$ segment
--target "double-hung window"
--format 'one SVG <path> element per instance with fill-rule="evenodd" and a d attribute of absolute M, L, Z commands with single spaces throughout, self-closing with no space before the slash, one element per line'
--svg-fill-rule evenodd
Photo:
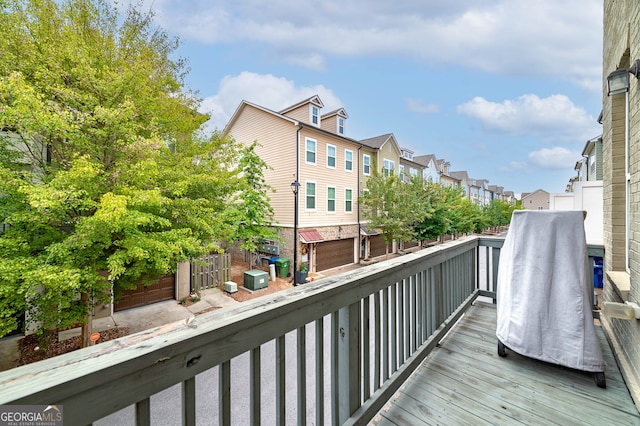
<path fill-rule="evenodd" d="M 336 211 L 336 188 L 332 186 L 328 186 L 330 187 L 327 187 L 327 212 L 331 213 L 335 213 Z"/>
<path fill-rule="evenodd" d="M 344 128 L 345 122 L 344 118 L 340 117 L 338 119 L 338 134 L 343 135 L 344 135 Z"/>
<path fill-rule="evenodd" d="M 316 183 L 314 182 L 308 182 L 310 181 L 306 182 L 306 193 L 305 191 L 306 199 L 306 209 L 309 210 L 314 210 L 316 207 Z"/>
<path fill-rule="evenodd" d="M 348 171 L 352 171 L 353 169 L 353 151 L 351 150 L 345 150 L 345 170 Z"/>
<path fill-rule="evenodd" d="M 353 210 L 353 204 L 352 199 L 353 193 L 352 189 L 347 188 L 346 190 L 345 188 L 345 212 L 350 214 Z"/>
<path fill-rule="evenodd" d="M 336 167 L 336 157 L 337 153 L 336 146 L 327 144 L 327 167 L 335 169 Z"/>
<path fill-rule="evenodd" d="M 388 177 L 389 176 L 393 175 L 395 166 L 394 162 L 392 160 L 384 159 L 383 163 L 383 167 L 384 175 Z"/>
<path fill-rule="evenodd" d="M 369 155 L 365 154 L 363 156 L 363 174 L 366 175 L 370 175 L 371 159 L 371 158 Z"/>
<path fill-rule="evenodd" d="M 306 147 L 305 162 L 308 164 L 316 164 L 316 162 L 317 142 L 316 141 L 312 139 L 306 138 Z"/>

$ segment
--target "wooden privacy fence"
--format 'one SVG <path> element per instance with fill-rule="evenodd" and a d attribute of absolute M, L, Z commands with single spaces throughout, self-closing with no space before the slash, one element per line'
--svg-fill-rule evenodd
<path fill-rule="evenodd" d="M 191 291 L 198 291 L 219 286 L 226 281 L 230 281 L 231 277 L 231 255 L 228 253 L 221 254 L 211 253 L 191 262 Z"/>

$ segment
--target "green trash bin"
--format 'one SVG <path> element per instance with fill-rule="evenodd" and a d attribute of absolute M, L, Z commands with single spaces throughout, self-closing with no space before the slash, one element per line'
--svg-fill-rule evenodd
<path fill-rule="evenodd" d="M 286 278 L 289 274 L 290 259 L 286 258 L 278 258 L 275 262 L 277 270 L 278 276 L 278 277 L 282 278 Z"/>

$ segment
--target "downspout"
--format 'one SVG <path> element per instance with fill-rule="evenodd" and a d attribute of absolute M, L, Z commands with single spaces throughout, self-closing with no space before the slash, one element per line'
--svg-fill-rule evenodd
<path fill-rule="evenodd" d="M 358 200 L 357 205 L 357 222 L 358 228 L 357 232 L 358 236 L 358 246 L 357 250 L 358 254 L 358 264 L 362 259 L 362 251 L 361 249 L 362 245 L 360 232 L 361 234 L 360 210 L 360 204 Z M 357 166 L 357 199 L 359 198 L 360 192 L 360 185 L 361 181 L 360 176 L 360 151 L 362 147 L 359 145 L 358 150 L 357 159 L 358 157 Z"/>

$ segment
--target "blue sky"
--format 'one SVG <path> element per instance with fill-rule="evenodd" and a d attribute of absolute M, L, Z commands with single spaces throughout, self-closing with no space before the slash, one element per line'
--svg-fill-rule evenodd
<path fill-rule="evenodd" d="M 146 6 L 154 10 L 156 23 L 182 42 L 177 54 L 187 59 L 191 70 L 185 81 L 203 99 L 202 111 L 212 113 L 211 127 L 222 129 L 243 98 L 276 111 L 318 93 L 328 111 L 343 106 L 348 113 L 347 136 L 358 140 L 392 132 L 401 146 L 413 150 L 416 155 L 432 154 L 451 163 L 451 171 L 466 170 L 471 178 L 482 179 L 518 194 L 539 189 L 563 193 L 587 140 L 602 134 L 597 119 L 601 109 L 602 83 L 602 0 L 395 0 L 327 0 L 313 2 L 301 0 L 212 0 L 204 1 L 148 0 Z"/>

